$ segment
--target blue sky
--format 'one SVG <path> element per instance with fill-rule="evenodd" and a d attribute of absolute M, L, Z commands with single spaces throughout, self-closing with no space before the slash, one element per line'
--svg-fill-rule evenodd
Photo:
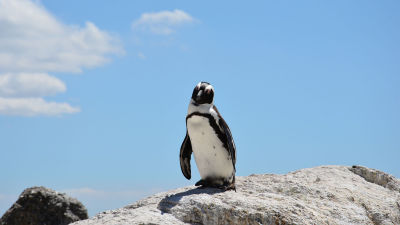
<path fill-rule="evenodd" d="M 237 175 L 243 176 L 255 173 L 284 173 L 303 168 L 329 164 L 340 165 L 359 164 L 378 169 L 400 177 L 400 13 L 400 3 L 396 1 L 278 1 L 233 2 L 229 1 L 116 1 L 56 1 L 0 0 L 0 181 L 0 214 L 6 211 L 26 187 L 41 185 L 69 194 L 84 202 L 91 215 L 104 210 L 121 207 L 153 193 L 193 184 L 200 178 L 192 160 L 193 178 L 188 182 L 181 173 L 178 158 L 180 146 L 185 134 L 185 117 L 192 90 L 199 81 L 208 81 L 215 87 L 215 103 L 231 128 L 237 148 Z"/>

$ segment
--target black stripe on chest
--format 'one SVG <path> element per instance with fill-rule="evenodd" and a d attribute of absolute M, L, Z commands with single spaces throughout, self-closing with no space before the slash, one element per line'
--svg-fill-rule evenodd
<path fill-rule="evenodd" d="M 228 149 L 227 141 L 227 137 L 222 132 L 215 119 L 211 114 L 197 112 L 193 112 L 186 117 L 186 122 L 187 124 L 187 120 L 193 116 L 200 116 L 204 117 L 208 119 L 210 125 L 213 129 L 219 139 L 223 144 L 224 149 Z"/>

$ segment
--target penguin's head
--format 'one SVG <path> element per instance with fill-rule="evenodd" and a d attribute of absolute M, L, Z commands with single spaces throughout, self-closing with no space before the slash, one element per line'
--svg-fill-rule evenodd
<path fill-rule="evenodd" d="M 214 92 L 213 86 L 210 83 L 206 82 L 199 82 L 193 90 L 192 99 L 196 104 L 210 104 L 213 102 Z"/>

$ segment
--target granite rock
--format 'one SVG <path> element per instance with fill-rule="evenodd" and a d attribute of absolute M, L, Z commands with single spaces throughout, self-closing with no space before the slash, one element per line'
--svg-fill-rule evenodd
<path fill-rule="evenodd" d="M 146 224 L 298 224 L 357 224 L 361 225 L 374 224 L 400 224 L 400 192 L 391 185 L 384 184 L 397 184 L 399 180 L 390 175 L 380 172 L 382 177 L 389 177 L 388 182 L 382 182 L 378 179 L 370 179 L 371 175 L 362 175 L 370 172 L 358 172 L 357 167 L 335 166 L 321 166 L 315 168 L 303 169 L 283 175 L 270 174 L 252 175 L 245 177 L 237 177 L 236 182 L 237 191 L 223 191 L 210 188 L 200 189 L 193 186 L 180 188 L 154 195 L 122 208 L 100 213 L 90 219 L 77 222 L 72 225 L 85 225 Z"/>

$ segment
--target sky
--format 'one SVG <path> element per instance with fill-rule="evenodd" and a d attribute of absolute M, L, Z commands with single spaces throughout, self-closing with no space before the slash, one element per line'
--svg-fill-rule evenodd
<path fill-rule="evenodd" d="M 104 1 L 0 0 L 0 181 L 0 216 L 10 207 L 24 189 L 33 186 L 45 186 L 76 198 L 86 206 L 90 216 L 105 210 L 119 208 L 155 193 L 193 184 L 200 178 L 192 158 L 192 180 L 185 180 L 179 165 L 179 149 L 186 133 L 185 118 L 192 91 L 199 81 L 209 81 L 215 88 L 214 102 L 230 127 L 237 147 L 237 176 L 268 173 L 281 174 L 300 169 L 324 165 L 364 165 L 400 177 L 400 4 L 397 0 L 284 1 Z"/>

